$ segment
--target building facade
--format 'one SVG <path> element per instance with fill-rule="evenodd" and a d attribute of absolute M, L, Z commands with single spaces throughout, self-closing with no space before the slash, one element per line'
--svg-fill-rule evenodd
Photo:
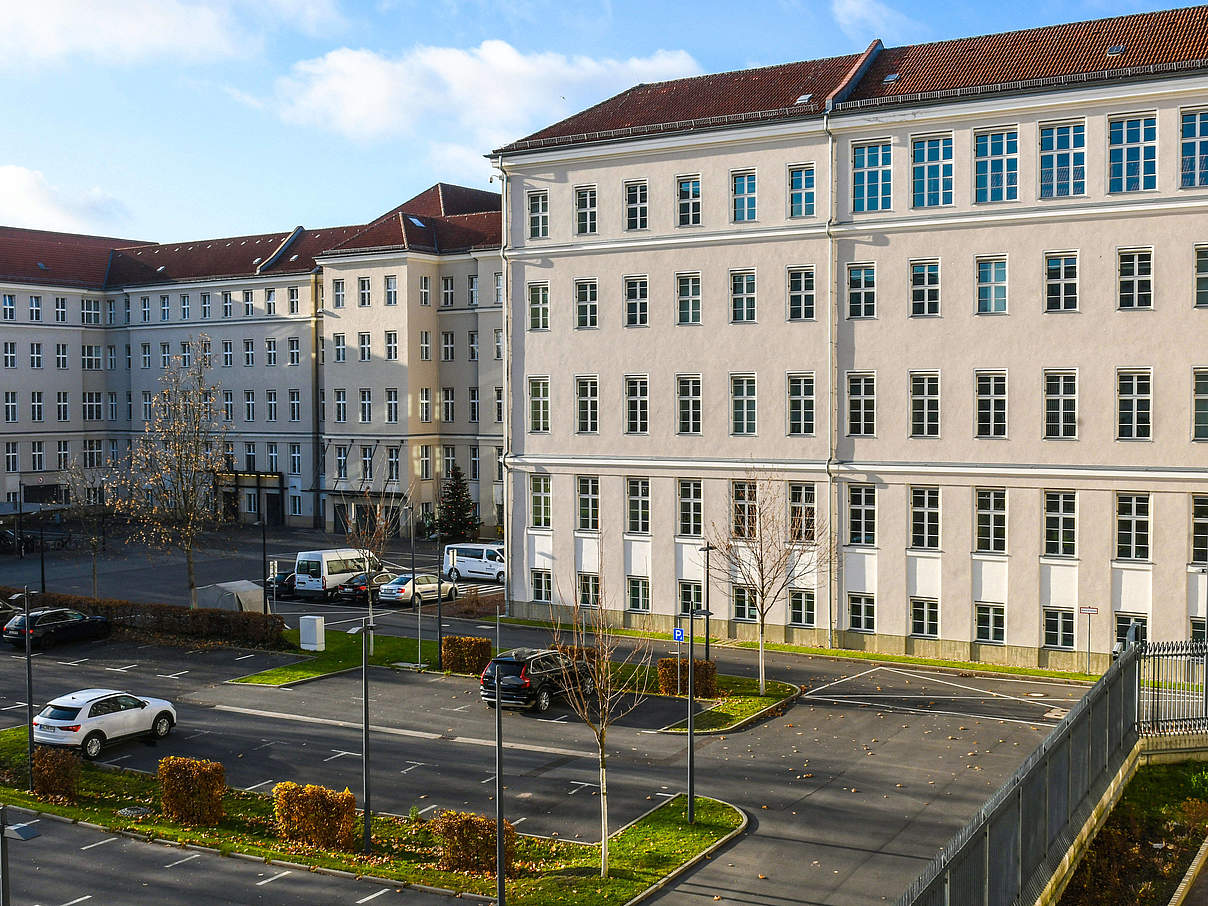
<path fill-rule="evenodd" d="M 506 179 L 506 255 L 510 267 L 509 562 L 515 610 L 540 616 L 571 598 L 593 605 L 606 576 L 608 604 L 667 628 L 707 595 L 721 632 L 740 639 L 755 633 L 748 589 L 714 568 L 706 591 L 701 546 L 749 513 L 755 475 L 782 483 L 774 505 L 794 507 L 835 542 L 824 568 L 801 572 L 768 618 L 772 640 L 1073 669 L 1091 652 L 1098 667 L 1133 622 L 1153 639 L 1203 636 L 1208 586 L 1208 266 L 1208 8 L 1202 7 L 894 49 L 875 42 L 862 54 L 637 87 L 496 152 Z"/>

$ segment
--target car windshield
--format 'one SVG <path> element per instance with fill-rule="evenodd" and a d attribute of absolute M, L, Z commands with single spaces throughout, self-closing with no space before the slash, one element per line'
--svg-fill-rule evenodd
<path fill-rule="evenodd" d="M 40 716 L 53 720 L 74 720 L 78 715 L 81 708 L 53 704 L 49 704 L 40 712 Z"/>
<path fill-rule="evenodd" d="M 487 666 L 486 675 L 493 676 L 497 673 L 504 676 L 519 676 L 523 668 L 523 663 L 512 660 L 501 660 L 499 661 L 493 661 Z"/>
<path fill-rule="evenodd" d="M 359 574 L 350 578 L 346 583 L 355 585 L 360 584 L 365 584 L 368 578 L 366 574 Z"/>
<path fill-rule="evenodd" d="M 299 560 L 296 565 L 296 570 L 299 574 L 316 578 L 321 576 L 321 562 L 317 560 Z"/>
<path fill-rule="evenodd" d="M 7 628 L 19 629 L 24 627 L 25 623 L 25 614 L 18 614 L 9 621 Z"/>

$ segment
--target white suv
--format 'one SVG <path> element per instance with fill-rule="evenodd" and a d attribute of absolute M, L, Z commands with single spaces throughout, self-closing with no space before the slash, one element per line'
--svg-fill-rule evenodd
<path fill-rule="evenodd" d="M 159 740 L 168 736 L 176 722 L 176 712 L 170 701 L 154 698 L 141 698 L 121 691 L 102 689 L 89 689 L 56 698 L 49 702 L 33 721 L 34 741 L 40 744 L 79 747 L 86 758 L 95 759 L 106 744 L 126 738 L 149 735 Z"/>

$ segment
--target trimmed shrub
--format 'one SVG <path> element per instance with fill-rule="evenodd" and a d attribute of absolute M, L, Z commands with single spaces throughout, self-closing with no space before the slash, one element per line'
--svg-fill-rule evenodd
<path fill-rule="evenodd" d="M 664 657 L 659 659 L 657 669 L 660 695 L 677 695 L 676 665 L 679 664 L 679 694 L 687 695 L 689 671 L 687 658 Z M 702 659 L 695 659 L 694 693 L 697 697 L 709 699 L 718 698 L 720 694 L 718 688 L 715 662 Z"/>
<path fill-rule="evenodd" d="M 165 818 L 187 825 L 200 826 L 216 826 L 224 816 L 223 796 L 226 790 L 224 766 L 218 762 L 173 756 L 167 756 L 159 761 L 157 774 L 161 787 L 161 810 Z"/>
<path fill-rule="evenodd" d="M 283 839 L 304 843 L 330 851 L 352 851 L 355 842 L 356 799 L 347 788 L 342 793 L 325 787 L 316 785 L 301 786 L 292 782 L 281 782 L 273 788 L 274 812 L 278 835 Z"/>
<path fill-rule="evenodd" d="M 444 811 L 429 823 L 429 828 L 439 843 L 441 849 L 440 868 L 455 871 L 480 871 L 494 873 L 496 853 L 496 823 L 494 819 L 470 813 L 451 811 Z M 514 826 L 505 819 L 504 826 L 504 843 L 505 875 L 512 874 L 516 833 Z"/>
<path fill-rule="evenodd" d="M 34 749 L 33 766 L 34 791 L 39 795 L 61 797 L 72 802 L 76 801 L 78 782 L 81 766 L 81 758 L 78 753 L 71 749 L 48 746 L 39 746 Z"/>
<path fill-rule="evenodd" d="M 480 675 L 491 660 L 491 643 L 489 639 L 480 637 L 444 636 L 442 642 L 442 660 L 444 669 L 455 673 Z"/>
<path fill-rule="evenodd" d="M 257 647 L 282 648 L 286 644 L 283 635 L 285 624 L 281 616 L 203 608 L 192 609 L 186 606 L 157 603 L 143 603 L 112 599 L 95 600 L 89 597 L 47 592 L 35 598 L 38 607 L 74 609 L 86 614 L 106 616 L 112 625 L 173 636 Z M 22 589 L 0 588 L 0 593 L 7 597 Z"/>

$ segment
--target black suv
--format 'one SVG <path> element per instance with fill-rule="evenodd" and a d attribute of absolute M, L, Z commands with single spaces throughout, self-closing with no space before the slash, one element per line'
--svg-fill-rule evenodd
<path fill-rule="evenodd" d="M 29 617 L 32 628 L 29 632 L 32 647 L 48 650 L 58 643 L 88 639 L 100 639 L 108 637 L 111 625 L 106 617 L 98 615 L 90 616 L 70 609 L 38 609 L 30 612 Z M 26 631 L 25 614 L 19 611 L 4 625 L 3 638 L 17 648 L 24 648 Z"/>
<path fill-rule="evenodd" d="M 586 665 L 580 662 L 573 662 L 557 650 L 520 648 L 499 654 L 491 660 L 481 676 L 480 697 L 490 707 L 495 707 L 498 698 L 504 707 L 530 708 L 540 713 L 548 710 L 555 696 L 565 696 L 569 683 L 577 684 L 588 697 L 594 693 L 594 681 Z"/>

